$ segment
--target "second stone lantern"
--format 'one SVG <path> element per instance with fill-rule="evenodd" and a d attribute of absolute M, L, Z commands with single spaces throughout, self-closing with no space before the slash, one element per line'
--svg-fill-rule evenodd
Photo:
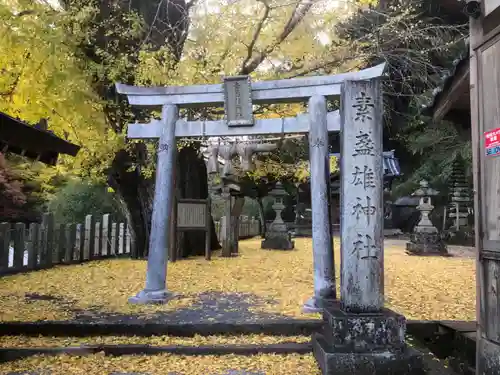
<path fill-rule="evenodd" d="M 423 255 L 430 255 L 434 254 L 439 255 L 447 255 L 447 249 L 441 235 L 436 227 L 434 226 L 429 217 L 434 208 L 431 202 L 431 198 L 437 196 L 439 192 L 430 187 L 427 181 L 424 180 L 420 182 L 420 187 L 411 195 L 419 198 L 419 205 L 415 208 L 421 212 L 420 220 L 410 237 L 410 242 L 407 242 L 406 249 L 408 254 Z"/>
<path fill-rule="evenodd" d="M 294 249 L 294 241 L 291 240 L 291 235 L 288 231 L 287 227 L 281 216 L 282 211 L 286 207 L 283 203 L 283 199 L 287 194 L 281 183 L 279 181 L 273 190 L 268 195 L 274 198 L 274 203 L 272 207 L 276 214 L 276 216 L 274 220 L 268 228 L 265 234 L 265 238 L 261 244 L 261 249 L 291 250 Z"/>

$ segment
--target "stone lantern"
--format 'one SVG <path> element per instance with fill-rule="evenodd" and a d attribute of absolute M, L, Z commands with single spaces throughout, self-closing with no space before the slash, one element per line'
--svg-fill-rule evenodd
<path fill-rule="evenodd" d="M 288 231 L 287 227 L 281 216 L 281 213 L 285 207 L 283 203 L 283 199 L 287 194 L 280 182 L 278 182 L 273 190 L 268 194 L 275 199 L 272 207 L 276 214 L 274 221 L 268 227 L 264 239 L 261 244 L 261 249 L 290 250 L 294 248 L 294 243 L 291 239 L 291 235 Z"/>
<path fill-rule="evenodd" d="M 438 230 L 432 223 L 429 217 L 434 208 L 431 202 L 431 198 L 439 194 L 439 192 L 429 187 L 428 181 L 422 180 L 420 183 L 420 188 L 415 191 L 411 196 L 419 197 L 419 204 L 416 208 L 421 212 L 421 218 L 410 237 L 410 241 L 406 245 L 407 253 L 418 255 L 428 255 L 435 254 L 442 255 L 447 254 L 447 249 Z"/>

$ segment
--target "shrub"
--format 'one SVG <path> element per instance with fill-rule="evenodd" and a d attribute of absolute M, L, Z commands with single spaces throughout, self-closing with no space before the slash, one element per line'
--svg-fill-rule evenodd
<path fill-rule="evenodd" d="M 108 213 L 113 215 L 114 220 L 123 220 L 123 215 L 120 209 L 119 203 L 115 197 L 114 193 L 110 193 L 105 185 L 92 183 L 87 181 L 73 180 L 64 186 L 47 205 L 48 211 L 54 213 L 56 223 L 83 223 L 86 215 L 92 214 L 98 217 Z"/>

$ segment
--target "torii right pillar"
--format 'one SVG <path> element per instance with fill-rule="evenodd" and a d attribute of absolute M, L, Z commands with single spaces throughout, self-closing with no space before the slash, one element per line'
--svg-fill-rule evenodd
<path fill-rule="evenodd" d="M 341 229 L 341 300 L 324 307 L 323 311 L 324 327 L 323 332 L 313 337 L 314 355 L 324 375 L 396 375 L 424 374 L 422 358 L 419 352 L 407 346 L 405 341 L 406 321 L 404 317 L 384 307 L 383 197 L 383 162 L 382 158 L 383 108 L 380 79 L 365 81 L 346 81 L 343 86 L 341 101 Z"/>

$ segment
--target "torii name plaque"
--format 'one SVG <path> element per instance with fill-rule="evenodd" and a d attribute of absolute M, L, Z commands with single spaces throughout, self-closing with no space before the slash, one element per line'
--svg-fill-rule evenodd
<path fill-rule="evenodd" d="M 245 75 L 241 76 L 224 77 L 224 99 L 225 119 L 228 127 L 250 126 L 254 125 L 251 81 L 249 76 Z"/>

